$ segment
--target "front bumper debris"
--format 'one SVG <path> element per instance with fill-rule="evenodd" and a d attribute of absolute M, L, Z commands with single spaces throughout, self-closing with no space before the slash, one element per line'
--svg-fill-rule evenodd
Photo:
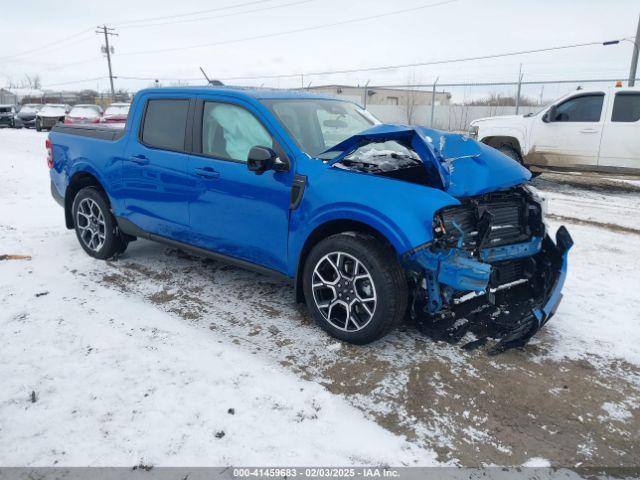
<path fill-rule="evenodd" d="M 488 352 L 492 354 L 523 345 L 555 314 L 562 297 L 562 290 L 566 276 L 568 252 L 574 243 L 569 233 L 563 225 L 557 232 L 555 244 L 547 234 L 544 238 L 534 237 L 527 242 L 481 250 L 478 260 L 462 249 L 437 250 L 426 248 L 415 252 L 405 259 L 407 268 L 413 281 L 412 308 L 411 313 L 421 331 L 435 339 L 456 343 L 469 332 L 474 333 L 478 340 L 467 343 L 463 348 L 471 349 L 485 344 L 489 337 L 499 340 Z M 517 273 L 506 275 L 508 282 L 501 282 L 500 271 L 512 272 L 514 264 L 518 266 Z"/>

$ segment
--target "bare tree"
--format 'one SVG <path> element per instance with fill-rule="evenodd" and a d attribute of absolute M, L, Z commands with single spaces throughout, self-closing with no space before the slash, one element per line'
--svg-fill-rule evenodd
<path fill-rule="evenodd" d="M 505 95 L 498 93 L 492 93 L 487 97 L 474 100 L 467 103 L 467 105 L 474 106 L 488 106 L 493 107 L 516 106 L 516 99 L 514 95 Z M 537 106 L 538 102 L 534 99 L 523 96 L 520 97 L 520 106 Z"/>
<path fill-rule="evenodd" d="M 41 87 L 41 78 L 39 74 L 29 75 L 30 74 L 25 74 L 25 80 L 23 83 L 23 88 L 40 89 Z"/>

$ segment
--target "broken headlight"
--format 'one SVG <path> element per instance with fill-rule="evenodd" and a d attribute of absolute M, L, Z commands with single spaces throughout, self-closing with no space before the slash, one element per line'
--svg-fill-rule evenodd
<path fill-rule="evenodd" d="M 540 206 L 542 221 L 545 227 L 545 231 L 549 231 L 549 227 L 546 220 L 548 209 L 548 205 L 546 197 L 539 190 L 532 186 L 526 185 L 524 188 L 529 194 L 532 200 Z"/>

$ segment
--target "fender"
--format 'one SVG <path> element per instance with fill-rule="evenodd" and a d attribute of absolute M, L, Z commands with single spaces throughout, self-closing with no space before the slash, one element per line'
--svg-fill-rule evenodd
<path fill-rule="evenodd" d="M 348 171 L 329 166 L 319 160 L 304 163 L 309 180 L 299 207 L 291 212 L 288 252 L 289 275 L 293 276 L 297 270 L 302 249 L 312 232 L 322 225 L 335 220 L 349 220 L 364 224 L 384 236 L 399 256 L 416 247 L 432 240 L 432 220 L 436 212 L 442 208 L 460 204 L 459 200 L 441 190 L 400 180 L 395 180 L 370 174 Z"/>

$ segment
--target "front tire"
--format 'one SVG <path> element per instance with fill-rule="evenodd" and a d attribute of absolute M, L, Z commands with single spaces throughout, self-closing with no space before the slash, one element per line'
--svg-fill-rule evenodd
<path fill-rule="evenodd" d="M 312 249 L 305 262 L 303 276 L 303 288 L 307 305 L 316 323 L 335 338 L 354 344 L 367 344 L 382 337 L 401 322 L 406 312 L 408 296 L 406 278 L 393 249 L 383 244 L 375 238 L 367 235 L 350 233 L 343 233 L 328 237 L 320 242 Z"/>
<path fill-rule="evenodd" d="M 508 145 L 501 145 L 498 149 L 500 152 L 516 161 L 521 164 L 523 163 L 522 158 L 519 152 L 517 151 L 512 147 Z"/>
<path fill-rule="evenodd" d="M 97 259 L 107 259 L 126 251 L 127 243 L 119 233 L 115 219 L 111 212 L 108 200 L 103 192 L 95 187 L 85 187 L 77 193 L 72 206 L 72 211 L 76 235 L 80 244 L 87 254 Z"/>

